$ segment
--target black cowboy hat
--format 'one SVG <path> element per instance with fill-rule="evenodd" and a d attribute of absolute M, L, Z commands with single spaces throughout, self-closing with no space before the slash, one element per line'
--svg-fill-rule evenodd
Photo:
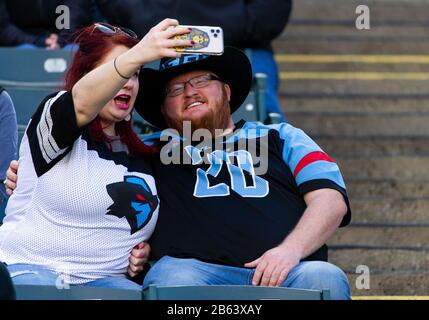
<path fill-rule="evenodd" d="M 231 47 L 225 47 L 223 54 L 219 56 L 196 54 L 189 54 L 183 55 L 179 58 L 163 58 L 160 62 L 159 69 L 143 68 L 140 73 L 140 87 L 135 106 L 136 111 L 149 123 L 161 129 L 168 127 L 161 112 L 161 107 L 165 94 L 165 85 L 172 78 L 184 73 L 195 70 L 210 70 L 224 82 L 230 86 L 231 90 L 230 107 L 232 113 L 239 108 L 246 98 L 250 90 L 252 78 L 252 71 L 250 62 L 245 53 L 238 49 Z"/>

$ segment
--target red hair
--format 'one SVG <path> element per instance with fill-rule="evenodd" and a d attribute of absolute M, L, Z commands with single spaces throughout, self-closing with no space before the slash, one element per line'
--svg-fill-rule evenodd
<path fill-rule="evenodd" d="M 78 31 L 74 41 L 79 47 L 75 53 L 70 67 L 66 73 L 64 90 L 71 90 L 74 85 L 87 73 L 94 69 L 107 53 L 111 51 L 114 46 L 121 45 L 131 48 L 138 43 L 138 39 L 133 38 L 122 32 L 111 33 L 104 33 L 98 29 L 93 24 Z M 121 140 L 127 147 L 131 157 L 136 157 L 152 153 L 152 148 L 144 145 L 133 129 L 132 126 L 132 121 L 127 121 L 123 120 L 115 124 L 115 129 Z M 95 140 L 100 141 L 109 142 L 109 138 L 103 132 L 99 116 L 90 124 L 90 134 Z M 105 23 L 101 23 L 113 30 L 115 27 Z"/>

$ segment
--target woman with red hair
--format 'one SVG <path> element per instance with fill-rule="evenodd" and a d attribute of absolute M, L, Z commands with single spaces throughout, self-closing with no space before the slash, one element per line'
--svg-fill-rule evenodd
<path fill-rule="evenodd" d="M 0 229 L 0 261 L 6 263 L 14 284 L 34 284 L 53 285 L 64 284 L 122 288 L 140 290 L 140 286 L 125 277 L 131 249 L 149 238 L 156 224 L 159 204 L 155 185 L 147 155 L 150 151 L 132 130 L 131 113 L 139 91 L 138 73 L 142 65 L 163 57 L 179 57 L 174 47 L 191 45 L 190 41 L 174 39 L 174 36 L 190 32 L 187 28 L 178 27 L 178 20 L 166 19 L 157 25 L 140 42 L 132 31 L 106 24 L 97 23 L 85 28 L 78 34 L 75 43 L 79 46 L 67 75 L 64 90 L 46 97 L 31 119 L 20 147 L 19 185 L 10 198 L 3 223 Z"/>

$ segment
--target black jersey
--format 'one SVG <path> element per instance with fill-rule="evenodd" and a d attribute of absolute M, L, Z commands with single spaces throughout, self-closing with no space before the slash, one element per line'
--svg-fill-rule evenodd
<path fill-rule="evenodd" d="M 161 148 L 160 155 L 154 159 L 154 173 L 161 203 L 158 222 L 150 241 L 154 258 L 158 259 L 165 255 L 183 258 L 196 258 L 204 261 L 235 266 L 240 266 L 257 258 L 266 251 L 280 244 L 293 229 L 303 214 L 307 206 L 302 196 L 311 191 L 323 188 L 335 189 L 342 193 L 347 203 L 348 211 L 341 224 L 347 225 L 351 216 L 344 182 L 337 164 L 312 140 L 303 131 L 285 123 L 277 125 L 264 125 L 260 123 L 242 121 L 237 124 L 234 133 L 226 136 L 220 145 L 213 146 L 189 144 L 183 138 L 173 137 Z M 327 260 L 327 247 L 324 245 L 304 260 Z M 181 150 L 183 158 L 180 164 L 167 164 L 160 159 L 170 156 L 177 150 Z M 265 171 L 261 170 L 263 154 L 268 154 Z M 159 134 L 146 140 L 159 139 Z"/>

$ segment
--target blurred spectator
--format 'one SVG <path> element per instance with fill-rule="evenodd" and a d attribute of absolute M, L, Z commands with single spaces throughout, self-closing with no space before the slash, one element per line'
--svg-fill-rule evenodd
<path fill-rule="evenodd" d="M 55 27 L 56 15 L 56 10 L 57 6 L 62 5 L 64 0 L 41 0 L 37 1 L 31 0 L 0 0 L 0 46 L 17 46 L 23 48 L 33 48 L 40 47 L 50 49 L 56 49 L 60 47 L 60 40 L 58 36 L 58 31 Z"/>
<path fill-rule="evenodd" d="M 225 44 L 243 49 L 252 49 L 250 56 L 252 64 L 253 73 L 267 73 L 266 107 L 268 113 L 272 112 L 279 113 L 284 121 L 284 116 L 278 98 L 278 67 L 273 55 L 271 43 L 284 29 L 289 19 L 293 0 L 219 0 L 215 1 L 209 0 L 166 0 L 162 1 L 156 0 L 90 0 L 65 1 L 70 8 L 71 17 L 70 26 L 72 31 L 93 21 L 91 15 L 91 2 L 96 5 L 100 13 L 110 23 L 123 26 L 132 29 L 140 36 L 144 35 L 159 21 L 167 17 L 178 19 L 182 25 L 210 25 L 223 27 Z"/>
<path fill-rule="evenodd" d="M 143 4 L 144 0 L 64 0 L 64 4 L 70 9 L 70 29 L 62 32 L 63 35 L 71 35 L 77 30 L 96 21 L 103 21 L 108 22 L 113 25 L 120 25 L 134 30 L 137 23 L 140 19 L 141 13 L 143 10 Z M 139 38 L 143 37 L 146 33 L 139 33 Z M 71 43 L 71 38 L 67 40 Z M 158 19 L 155 24 L 159 23 Z"/>
<path fill-rule="evenodd" d="M 10 161 L 17 158 L 17 142 L 18 138 L 17 123 L 15 111 L 11 98 L 4 89 L 0 87 L 0 148 L 1 152 L 0 157 L 0 178 L 1 182 L 6 178 L 6 170 L 8 169 Z M 5 191 L 4 185 L 1 183 L 0 188 L 0 224 L 3 218 L 4 209 L 8 198 Z"/>
<path fill-rule="evenodd" d="M 0 262 L 0 300 L 14 300 L 15 298 L 15 291 L 8 271 L 4 264 Z"/>

